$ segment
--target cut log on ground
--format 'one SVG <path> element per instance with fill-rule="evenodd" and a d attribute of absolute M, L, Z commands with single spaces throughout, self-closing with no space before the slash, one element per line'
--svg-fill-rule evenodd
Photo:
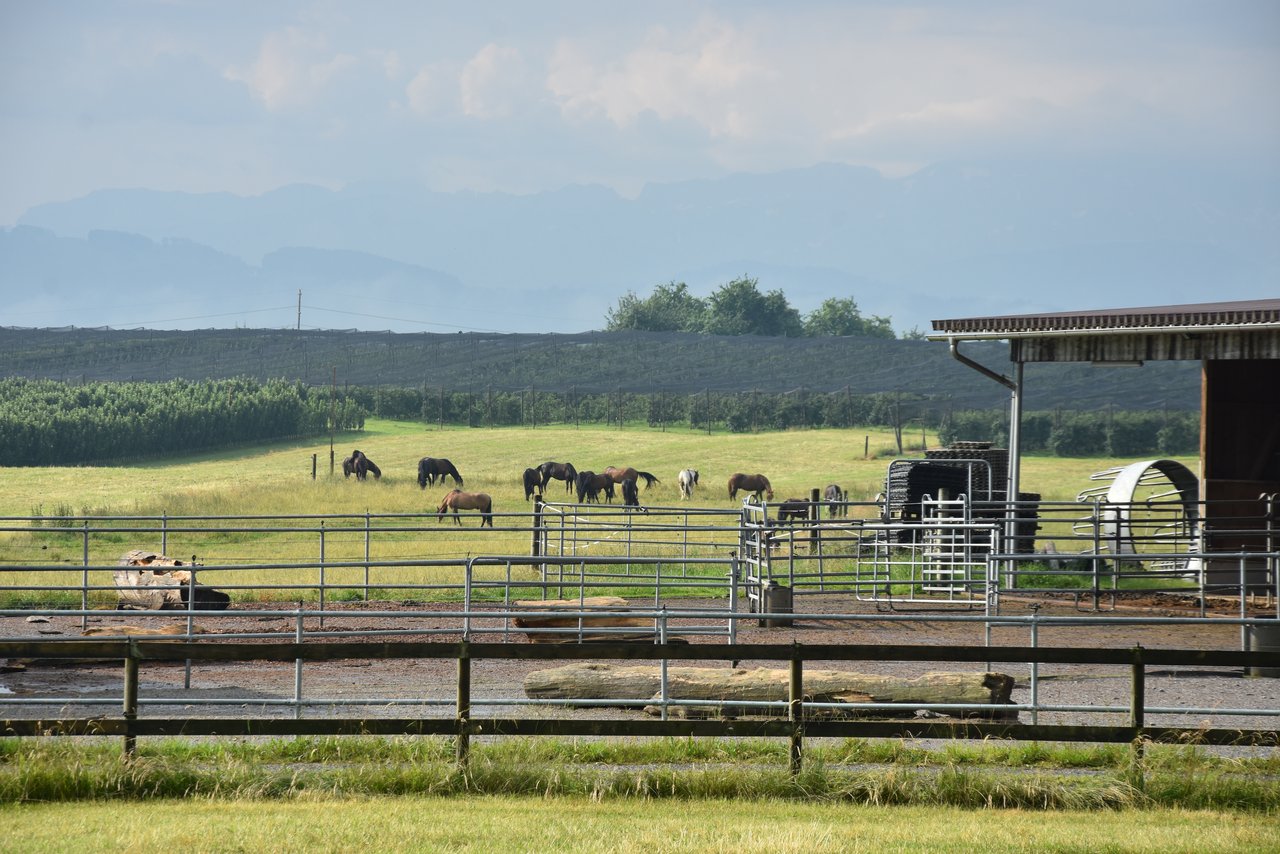
<path fill-rule="evenodd" d="M 580 622 L 583 641 L 619 641 L 642 640 L 652 643 L 654 636 L 654 619 L 613 614 L 598 616 L 575 617 L 557 616 L 554 612 L 599 610 L 618 611 L 627 609 L 626 599 L 613 596 L 600 596 L 568 600 L 526 600 L 513 602 L 513 611 L 548 611 L 547 616 L 516 617 L 512 620 L 516 626 L 527 630 L 528 639 L 534 643 L 554 643 L 577 642 Z M 605 627 L 611 631 L 593 631 Z"/>
<path fill-rule="evenodd" d="M 173 624 L 160 627 L 142 627 L 130 625 L 124 625 L 86 628 L 82 632 L 82 636 L 166 636 L 183 635 L 187 633 L 187 626 L 180 624 Z M 206 634 L 207 630 L 199 626 L 192 626 L 191 634 Z"/>
<path fill-rule="evenodd" d="M 1003 673 L 930 672 L 908 678 L 834 670 L 804 670 L 803 693 L 808 702 L 866 702 L 903 704 L 905 714 L 914 714 L 916 705 L 931 704 L 1009 705 L 1015 679 Z M 620 706 L 650 705 L 661 693 L 661 671 L 657 665 L 619 666 L 602 663 L 579 663 L 529 672 L 524 681 L 525 694 L 532 699 L 618 699 Z M 667 697 L 674 700 L 741 701 L 787 701 L 790 674 L 783 668 L 736 669 L 701 667 L 669 666 Z M 955 717 L 1016 718 L 1016 713 L 995 710 L 949 713 Z M 870 716 L 884 716 L 882 712 L 869 712 Z"/>

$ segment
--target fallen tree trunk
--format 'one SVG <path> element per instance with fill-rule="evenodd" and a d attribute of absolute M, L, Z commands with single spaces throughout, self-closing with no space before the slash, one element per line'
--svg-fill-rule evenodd
<path fill-rule="evenodd" d="M 1001 705 L 1010 703 L 1014 679 L 1003 673 L 930 672 L 908 678 L 834 670 L 804 670 L 802 691 L 809 702 L 869 702 L 903 704 L 905 713 L 914 713 L 913 704 L 950 704 Z M 530 672 L 524 680 L 525 695 L 534 699 L 618 699 L 621 705 L 647 705 L 661 694 L 661 672 L 657 665 L 619 666 L 601 663 L 580 663 Z M 784 701 L 788 698 L 789 670 L 778 668 L 741 669 L 669 666 L 667 697 L 674 700 L 741 701 Z M 984 717 L 1005 717 L 1005 711 L 993 710 L 989 712 L 952 713 L 957 716 L 976 713 Z"/>

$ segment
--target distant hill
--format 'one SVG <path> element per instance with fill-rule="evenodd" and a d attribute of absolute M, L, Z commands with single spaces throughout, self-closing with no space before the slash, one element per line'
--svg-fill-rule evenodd
<path fill-rule="evenodd" d="M 1280 270 L 1280 191 L 1274 178 L 1183 169 L 1139 159 L 1095 158 L 1048 161 L 991 161 L 939 164 L 903 178 L 887 178 L 870 169 L 832 164 L 779 172 L 647 185 L 634 199 L 591 185 L 527 195 L 430 192 L 408 181 L 326 188 L 290 185 L 255 197 L 117 188 L 30 209 L 17 228 L 0 232 L 0 288 L 6 295 L 6 321 L 26 326 L 111 324 L 182 328 L 193 318 L 227 317 L 243 311 L 243 326 L 292 326 L 296 290 L 303 289 L 304 325 L 410 331 L 575 331 L 603 325 L 605 313 L 627 289 L 644 292 L 669 281 L 685 281 L 698 296 L 742 275 L 756 277 L 764 290 L 781 289 L 802 313 L 829 297 L 854 297 L 865 315 L 889 316 L 900 333 L 942 318 L 1203 301 L 1207 293 L 1237 300 L 1270 296 Z"/>
<path fill-rule="evenodd" d="M 263 380 L 282 378 L 314 385 L 338 384 L 420 388 L 569 391 L 693 392 L 704 391 L 843 391 L 860 394 L 895 391 L 931 397 L 952 408 L 985 408 L 1008 405 L 1008 392 L 952 358 L 945 345 L 928 341 L 863 338 L 777 338 L 712 336 L 680 333 L 592 332 L 569 334 L 392 333 L 226 329 L 188 331 L 0 328 L 0 375 L 68 380 L 124 380 L 213 379 L 243 376 Z M 1102 370 L 1083 365 L 1028 365 L 1025 371 L 1028 409 L 1196 409 L 1199 404 L 1199 365 L 1191 362 L 1168 362 L 1127 370 Z M 1007 346 L 994 342 L 967 344 L 965 353 L 1001 373 L 1010 373 Z"/>

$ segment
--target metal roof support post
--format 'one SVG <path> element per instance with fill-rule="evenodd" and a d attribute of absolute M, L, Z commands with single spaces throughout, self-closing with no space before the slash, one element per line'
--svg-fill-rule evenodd
<path fill-rule="evenodd" d="M 1009 438 L 1009 458 L 1006 512 L 1007 516 L 1006 529 L 1006 542 L 1003 547 L 1006 552 L 1019 552 L 1017 541 L 1020 489 L 1021 428 L 1023 402 L 1023 383 L 1024 363 L 1019 359 L 1015 362 L 1014 375 L 1014 386 L 1011 391 Z M 1006 586 L 1012 586 L 1012 576 L 1007 576 Z M 1008 569 L 1013 570 L 1013 563 L 1011 559 Z"/>
<path fill-rule="evenodd" d="M 1020 487 L 1020 469 L 1021 447 L 1020 429 L 1023 401 L 1023 380 L 1024 364 L 1017 355 L 1016 342 L 1012 342 L 1014 361 L 1014 380 L 1006 377 L 967 357 L 959 351 L 959 340 L 952 337 L 949 341 L 951 357 L 1010 389 L 1009 460 L 1005 515 L 1005 543 L 1003 547 L 1006 551 L 1013 547 L 1017 520 L 1017 504 Z M 1005 586 L 1012 586 L 1012 577 L 1006 573 Z"/>

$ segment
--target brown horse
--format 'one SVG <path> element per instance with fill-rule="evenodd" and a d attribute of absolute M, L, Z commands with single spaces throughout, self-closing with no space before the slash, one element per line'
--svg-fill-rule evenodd
<path fill-rule="evenodd" d="M 765 493 L 767 499 L 772 500 L 774 495 L 771 485 L 767 477 L 762 474 L 749 475 L 742 473 L 735 473 L 729 478 L 728 485 L 729 499 L 734 499 L 739 490 L 750 491 L 758 501 L 761 497 L 761 493 Z"/>
<path fill-rule="evenodd" d="M 376 479 L 380 479 L 381 472 L 378 466 L 361 451 L 356 448 L 351 456 L 343 460 L 343 467 L 344 477 L 348 477 L 354 473 L 358 480 L 365 480 L 368 473 L 372 473 Z"/>
<path fill-rule="evenodd" d="M 453 488 L 444 498 L 437 509 L 438 521 L 442 520 L 451 508 L 454 515 L 455 524 L 461 525 L 458 510 L 463 509 L 479 510 L 482 516 L 480 526 L 482 527 L 487 523 L 492 529 L 492 499 L 488 494 L 464 492 Z"/>
<path fill-rule="evenodd" d="M 777 506 L 777 519 L 780 523 L 790 521 L 804 521 L 808 519 L 811 504 L 809 500 L 801 498 L 788 498 Z"/>
<path fill-rule="evenodd" d="M 603 474 L 608 477 L 615 483 L 620 484 L 626 479 L 630 479 L 638 482 L 640 479 L 644 479 L 646 484 L 646 490 L 655 483 L 660 483 L 659 479 L 651 473 L 639 471 L 632 467 L 620 468 L 609 466 L 604 469 Z"/>
<path fill-rule="evenodd" d="M 575 484 L 578 474 L 572 463 L 568 462 L 562 463 L 547 461 L 536 468 L 541 476 L 541 485 L 544 489 L 552 479 L 562 480 L 565 484 L 565 488 L 568 492 Z"/>
<path fill-rule="evenodd" d="M 611 503 L 614 497 L 614 481 L 605 474 L 599 474 L 589 471 L 582 471 L 577 474 L 575 486 L 576 485 L 578 503 L 598 502 L 600 492 L 604 492 L 607 500 Z"/>
<path fill-rule="evenodd" d="M 536 493 L 540 492 L 542 485 L 542 480 L 540 472 L 534 468 L 526 468 L 523 473 L 523 484 L 526 502 Z"/>

